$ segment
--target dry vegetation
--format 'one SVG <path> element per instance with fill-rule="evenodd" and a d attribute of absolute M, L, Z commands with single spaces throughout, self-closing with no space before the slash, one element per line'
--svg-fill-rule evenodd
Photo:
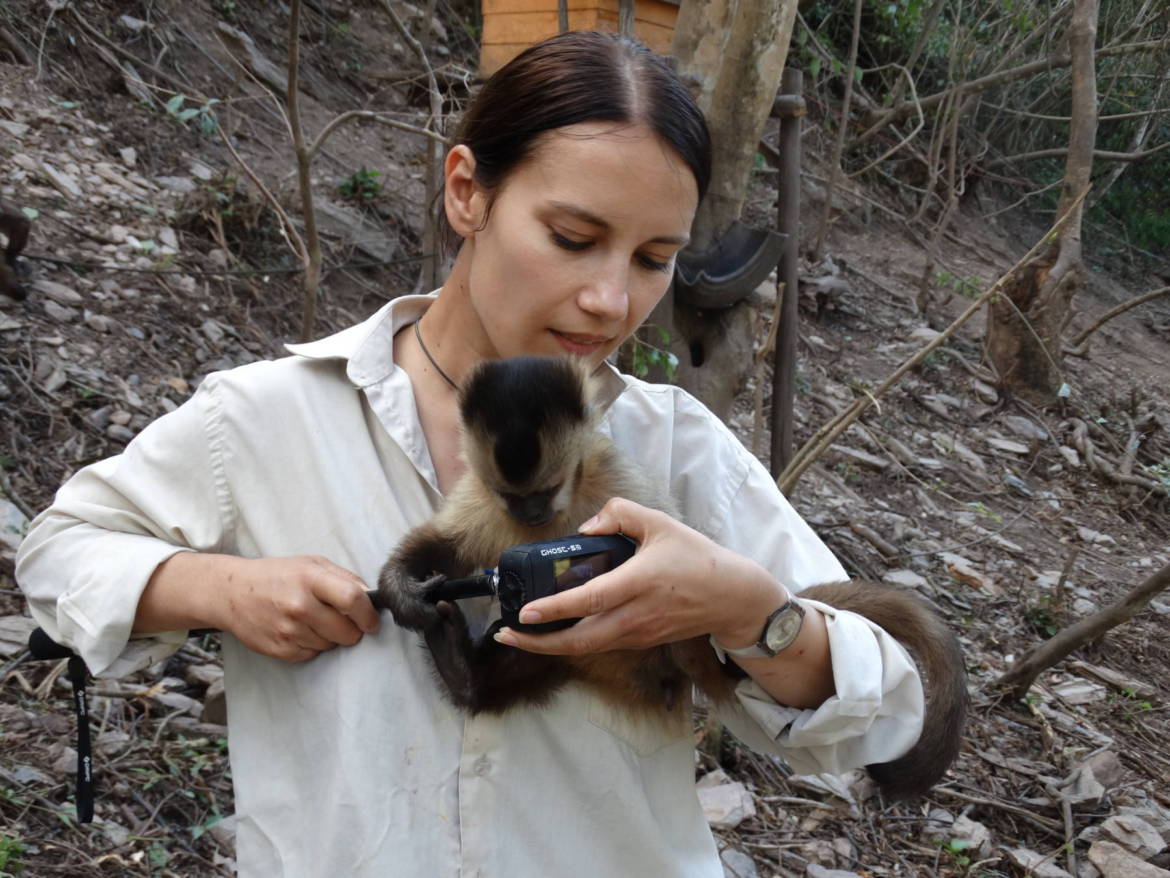
<path fill-rule="evenodd" d="M 0 27 L 29 49 L 27 62 L 0 65 L 0 199 L 35 210 L 25 302 L 0 301 L 0 473 L 11 525 L 0 524 L 0 691 L 0 875 L 231 875 L 233 849 L 226 730 L 213 713 L 218 674 L 215 638 L 193 640 L 173 658 L 126 681 L 100 681 L 90 689 L 100 798 L 93 827 L 73 821 L 73 721 L 62 666 L 16 660 L 29 623 L 11 573 L 20 513 L 42 508 L 70 472 L 117 451 L 148 421 L 178 405 L 209 371 L 275 355 L 301 331 L 299 264 L 285 242 L 279 218 L 213 132 L 217 123 L 290 217 L 298 217 L 294 163 L 277 106 L 263 91 L 261 55 L 279 68 L 285 23 L 275 5 L 245 12 L 230 0 L 172 6 L 106 0 L 60 7 L 15 0 L 0 11 Z M 981 364 L 984 326 L 978 316 L 873 406 L 805 475 L 792 499 L 854 573 L 914 587 L 942 609 L 964 640 L 976 706 L 963 753 L 948 780 L 923 801 L 885 806 L 862 779 L 791 778 L 781 764 L 728 742 L 697 739 L 708 784 L 742 783 L 754 813 L 716 830 L 737 875 L 823 875 L 826 868 L 874 876 L 1043 875 L 1056 866 L 1087 876 L 1113 843 L 1156 863 L 1170 837 L 1167 599 L 1160 601 L 1041 676 L 1024 700 L 1002 696 L 994 682 L 1022 656 L 1057 630 L 1117 599 L 1170 560 L 1170 390 L 1165 383 L 1170 306 L 1159 298 L 1116 318 L 1095 334 L 1089 355 L 1066 364 L 1072 395 L 1057 408 L 1040 410 L 1000 397 Z M 894 371 L 1044 234 L 1043 223 L 995 192 L 957 202 L 927 241 L 886 206 L 913 211 L 921 196 L 892 180 L 836 186 L 824 258 L 803 266 L 797 436 L 800 441 Z M 349 125 L 335 133 L 312 165 L 325 252 L 317 333 L 350 324 L 417 283 L 426 141 L 404 129 Z M 424 73 L 378 3 L 306 5 L 302 51 L 302 113 L 310 133 L 355 106 L 424 127 L 431 108 Z M 440 3 L 428 51 L 452 112 L 473 85 L 474 47 L 459 11 Z M 814 81 L 805 147 L 806 239 L 814 239 L 833 136 L 825 85 Z M 1124 283 L 1098 272 L 1078 301 L 1079 324 L 1157 283 L 1168 264 L 1132 256 Z M 766 449 L 752 406 L 767 401 L 768 372 L 751 376 L 731 421 L 746 443 Z M 763 170 L 753 182 L 748 216 L 770 221 L 776 179 Z M 773 307 L 764 287 L 756 294 L 762 344 Z M 217 22 L 249 32 L 251 51 L 223 37 Z M 418 37 L 422 12 L 404 4 L 394 7 Z M 1133 874 L 1124 861 L 1104 874 Z"/>

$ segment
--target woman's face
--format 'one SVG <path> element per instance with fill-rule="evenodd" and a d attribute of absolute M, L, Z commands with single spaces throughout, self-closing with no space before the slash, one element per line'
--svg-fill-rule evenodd
<path fill-rule="evenodd" d="M 646 127 L 592 122 L 568 126 L 542 135 L 532 156 L 514 170 L 494 193 L 486 222 L 468 236 L 464 246 L 471 248 L 467 277 L 469 299 L 483 333 L 481 355 L 504 358 L 521 354 L 576 354 L 597 365 L 637 328 L 669 287 L 676 253 L 686 244 L 697 205 L 697 188 L 693 175 L 678 155 Z M 481 191 L 478 204 L 487 205 L 487 197 Z"/>

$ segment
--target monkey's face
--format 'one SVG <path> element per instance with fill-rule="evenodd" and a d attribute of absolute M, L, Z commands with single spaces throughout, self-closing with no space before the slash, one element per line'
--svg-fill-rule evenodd
<path fill-rule="evenodd" d="M 515 522 L 527 527 L 537 527 L 547 524 L 568 509 L 572 501 L 582 452 L 581 442 L 573 432 L 544 429 L 531 436 L 537 441 L 531 442 L 524 437 L 498 438 L 491 446 L 490 459 L 480 458 L 477 471 L 500 505 Z M 565 526 L 572 527 L 580 522 L 565 522 Z M 517 473 L 525 473 L 524 478 L 516 479 Z"/>
<path fill-rule="evenodd" d="M 528 528 L 546 524 L 570 507 L 582 461 L 592 430 L 592 389 L 587 368 L 579 359 L 562 357 L 519 357 L 480 363 L 460 390 L 464 454 L 468 467 L 512 519 Z"/>

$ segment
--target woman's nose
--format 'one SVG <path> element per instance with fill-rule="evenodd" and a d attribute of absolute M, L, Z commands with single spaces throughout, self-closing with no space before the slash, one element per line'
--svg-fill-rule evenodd
<path fill-rule="evenodd" d="M 579 305 L 584 310 L 608 321 L 617 322 L 625 319 L 629 310 L 629 270 L 627 266 L 611 265 L 606 266 L 591 277 L 579 297 Z"/>

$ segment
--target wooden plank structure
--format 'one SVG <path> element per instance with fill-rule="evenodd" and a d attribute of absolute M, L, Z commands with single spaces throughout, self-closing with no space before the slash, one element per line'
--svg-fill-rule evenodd
<path fill-rule="evenodd" d="M 489 76 L 530 45 L 558 33 L 558 0 L 482 0 L 483 27 L 480 62 L 480 75 Z M 635 0 L 635 36 L 655 51 L 664 54 L 669 52 L 678 11 L 678 0 Z M 567 0 L 569 30 L 597 30 L 615 33 L 619 31 L 619 0 Z"/>

